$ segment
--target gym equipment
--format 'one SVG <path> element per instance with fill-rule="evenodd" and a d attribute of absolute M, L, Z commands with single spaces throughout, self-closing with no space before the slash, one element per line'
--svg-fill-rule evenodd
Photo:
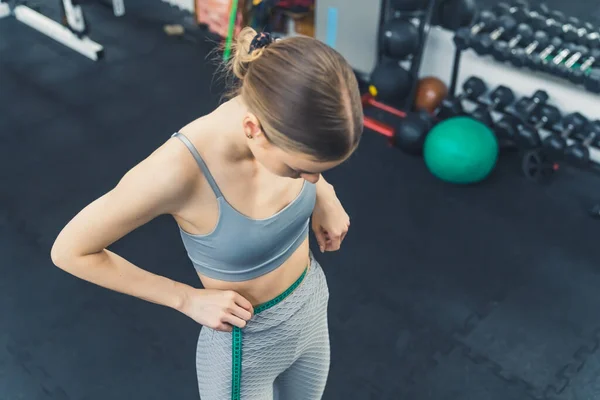
<path fill-rule="evenodd" d="M 561 66 L 567 57 L 577 52 L 578 50 L 578 46 L 573 44 L 566 44 L 554 57 L 539 64 L 538 68 L 543 71 L 552 74 L 558 75 L 561 68 Z M 561 74 L 568 75 L 568 70 L 561 72 Z"/>
<path fill-rule="evenodd" d="M 574 68 L 577 62 L 586 55 L 589 51 L 587 47 L 579 45 L 574 46 L 573 54 L 570 54 L 567 59 L 556 67 L 556 73 L 562 77 L 574 81 L 580 77 L 575 77 L 579 68 Z"/>
<path fill-rule="evenodd" d="M 392 103 L 398 103 L 404 100 L 410 91 L 412 83 L 409 72 L 400 65 L 398 61 L 383 59 L 376 67 L 372 73 L 369 86 L 369 93 L 375 98 Z"/>
<path fill-rule="evenodd" d="M 573 135 L 584 129 L 588 121 L 584 116 L 577 112 L 568 115 L 563 118 L 561 126 L 550 131 L 550 135 L 541 142 L 546 152 L 553 158 L 561 158 L 567 146 L 567 140 Z M 552 118 L 546 118 L 546 122 L 544 125 L 549 126 L 552 124 L 551 120 L 556 119 L 556 115 L 553 115 Z M 542 108 L 542 110 L 549 107 L 547 106 Z M 554 113 L 559 112 L 556 109 Z M 548 116 L 546 112 L 544 116 Z"/>
<path fill-rule="evenodd" d="M 516 20 L 510 16 L 504 15 L 499 18 L 497 23 L 498 27 L 490 33 L 485 35 L 477 35 L 473 41 L 472 48 L 480 55 L 485 55 L 490 53 L 492 47 L 497 40 L 503 35 L 513 30 L 517 24 Z"/>
<path fill-rule="evenodd" d="M 534 148 L 536 149 L 531 149 L 525 152 L 522 158 L 521 168 L 524 176 L 529 180 L 538 183 L 548 182 L 549 180 L 559 168 L 558 164 L 551 161 L 540 148 Z"/>
<path fill-rule="evenodd" d="M 420 154 L 422 151 L 423 140 L 433 125 L 434 119 L 427 111 L 405 112 L 378 101 L 366 93 L 362 98 L 363 106 L 368 113 L 367 105 L 387 113 L 395 119 L 395 122 L 385 123 L 377 120 L 371 117 L 367 113 L 364 118 L 364 124 L 365 128 L 370 129 L 388 138 L 390 144 L 400 148 L 409 154 Z"/>
<path fill-rule="evenodd" d="M 417 28 L 413 23 L 408 20 L 397 18 L 389 21 L 382 27 L 380 40 L 381 42 L 381 51 L 383 55 L 398 60 L 402 60 L 415 53 L 420 45 L 419 40 L 419 33 Z"/>
<path fill-rule="evenodd" d="M 477 6 L 475 0 L 438 0 L 438 4 L 433 19 L 433 24 L 439 25 L 448 30 L 455 31 L 461 28 L 470 26 L 472 24 L 477 12 Z"/>
<path fill-rule="evenodd" d="M 522 67 L 527 65 L 528 61 L 532 56 L 536 49 L 547 45 L 549 41 L 548 35 L 543 31 L 536 31 L 533 37 L 533 41 L 524 49 L 519 47 L 513 49 L 509 55 L 508 60 L 510 63 L 517 67 Z"/>
<path fill-rule="evenodd" d="M 462 100 L 467 99 L 475 101 L 487 91 L 487 86 L 481 78 L 475 77 L 469 77 L 464 83 L 462 88 L 464 92 L 456 97 L 451 95 L 443 100 L 440 106 L 436 111 L 436 115 L 439 120 L 444 120 L 456 116 L 463 113 Z"/>
<path fill-rule="evenodd" d="M 487 105 L 481 104 L 469 115 L 473 118 L 480 121 L 490 127 L 493 125 L 493 120 L 491 114 L 492 111 L 502 110 L 515 101 L 515 96 L 512 90 L 506 86 L 500 85 L 490 93 L 488 103 Z"/>
<path fill-rule="evenodd" d="M 550 41 L 548 45 L 536 55 L 532 57 L 528 60 L 527 65 L 530 69 L 538 70 L 542 68 L 541 65 L 546 62 L 548 57 L 556 50 L 560 48 L 563 44 L 563 40 L 557 37 L 553 37 Z"/>
<path fill-rule="evenodd" d="M 494 134 L 490 129 L 480 122 L 468 117 L 461 116 L 448 119 L 439 123 L 429 131 L 425 140 L 423 152 L 425 163 L 430 172 L 439 179 L 443 181 L 458 184 L 473 184 L 481 181 L 488 176 L 496 164 L 499 151 L 498 143 Z"/>
<path fill-rule="evenodd" d="M 427 128 L 422 122 L 411 113 L 414 103 L 425 40 L 428 35 L 436 0 L 422 0 L 427 4 L 426 8 L 410 12 L 403 16 L 401 11 L 396 10 L 390 13 L 389 7 L 382 7 L 381 22 L 383 34 L 378 34 L 380 51 L 378 63 L 370 74 L 370 81 L 368 85 L 368 95 L 363 95 L 363 107 L 368 105 L 400 118 L 400 122 L 396 124 L 387 124 L 372 117 L 365 116 L 365 125 L 385 136 L 391 138 L 408 152 L 420 147 L 412 144 L 413 139 L 409 139 L 411 127 L 420 130 Z M 408 58 L 409 65 L 406 69 L 399 63 L 403 60 L 398 56 Z M 408 27 L 408 16 L 411 21 L 417 21 L 413 27 Z M 401 7 L 407 7 L 408 2 L 402 2 Z M 400 132 L 400 136 L 396 141 L 395 134 Z M 388 28 L 399 25 L 398 29 Z M 404 37 L 395 37 L 396 33 Z M 389 1 L 383 4 L 389 6 Z M 387 30 L 392 33 L 386 35 Z"/>
<path fill-rule="evenodd" d="M 448 89 L 444 82 L 437 77 L 429 76 L 430 77 L 425 77 L 419 80 L 415 96 L 415 108 L 418 110 L 424 110 L 430 113 L 434 113 L 448 93 Z"/>
<path fill-rule="evenodd" d="M 600 69 L 592 69 L 588 75 L 584 77 L 584 86 L 587 90 L 592 92 L 595 93 L 600 93 Z"/>
<path fill-rule="evenodd" d="M 88 25 L 80 5 L 72 0 L 61 0 L 61 13 L 62 19 L 66 22 L 66 26 L 75 34 L 80 37 L 89 33 Z"/>
<path fill-rule="evenodd" d="M 528 20 L 530 15 L 527 2 L 521 2 L 517 1 L 512 4 L 509 4 L 505 2 L 499 2 L 492 8 L 493 12 L 499 16 L 505 15 L 509 15 L 519 22 L 524 22 Z"/>
<path fill-rule="evenodd" d="M 542 106 L 548 101 L 549 97 L 547 92 L 542 90 L 537 90 L 532 96 L 531 98 L 524 97 L 514 104 L 513 109 L 508 112 L 520 119 L 522 121 L 528 121 L 530 117 L 538 108 Z"/>
<path fill-rule="evenodd" d="M 579 84 L 584 83 L 588 78 L 589 80 L 590 72 L 587 70 L 593 70 L 593 66 L 600 58 L 600 49 L 596 48 L 590 50 L 589 54 L 587 56 L 583 61 L 579 67 L 572 68 L 570 79 L 575 83 Z M 592 81 L 596 78 L 591 78 Z"/>
<path fill-rule="evenodd" d="M 539 133 L 540 129 L 545 128 L 550 128 L 560 120 L 561 114 L 557 107 L 545 104 L 540 107 L 539 111 L 532 115 L 527 123 L 522 123 L 517 126 L 517 141 L 520 146 L 527 148 L 537 148 L 542 144 L 541 137 Z"/>
<path fill-rule="evenodd" d="M 522 23 L 517 26 L 516 35 L 507 42 L 505 41 L 501 41 L 495 42 L 491 49 L 491 53 L 493 57 L 499 61 L 505 61 L 509 59 L 514 50 L 516 46 L 523 42 L 529 41 L 533 37 L 534 33 L 531 27 Z"/>
<path fill-rule="evenodd" d="M 589 148 L 600 136 L 600 120 L 597 120 L 588 124 L 585 130 L 585 137 L 582 142 L 576 142 L 570 145 L 565 149 L 564 154 L 565 159 L 580 167 L 584 167 L 590 164 L 590 155 Z"/>
<path fill-rule="evenodd" d="M 407 154 L 416 155 L 421 155 L 422 153 L 424 141 L 434 122 L 427 111 L 419 111 L 417 112 L 408 112 L 405 117 L 399 121 L 394 132 L 392 143 Z"/>
<path fill-rule="evenodd" d="M 93 41 L 87 36 L 89 32 L 89 28 L 80 5 L 74 0 L 61 0 L 61 10 L 66 26 L 65 26 L 22 4 L 7 3 L 3 0 L 0 0 L 0 5 L 3 10 L 0 14 L 0 18 L 4 17 L 13 16 L 16 20 L 29 26 L 34 29 L 94 61 L 101 59 L 104 53 L 103 46 Z"/>
<path fill-rule="evenodd" d="M 238 0 L 231 0 L 228 26 L 227 35 L 225 39 L 225 46 L 223 54 L 223 60 L 228 61 L 231 56 L 231 54 L 233 43 L 233 38 L 235 29 L 236 19 L 238 11 Z"/>
<path fill-rule="evenodd" d="M 529 16 L 530 22 L 534 28 L 543 30 L 547 32 L 550 36 L 560 36 L 565 18 L 564 13 L 557 11 L 551 11 L 545 15 L 541 13 L 535 12 L 530 12 L 528 16 Z"/>
<path fill-rule="evenodd" d="M 509 117 L 511 116 L 504 115 L 495 123 L 493 128 L 499 140 L 507 143 L 512 145 L 517 143 L 517 131 L 518 121 L 514 118 Z"/>
<path fill-rule="evenodd" d="M 600 71 L 596 71 L 592 66 L 600 55 L 600 32 L 596 26 L 573 17 L 567 17 L 564 13 L 549 9 L 545 4 L 531 5 L 524 1 L 517 1 L 509 3 L 501 2 L 492 7 L 484 17 L 488 20 L 482 21 L 478 18 L 474 26 L 457 31 L 454 38 L 457 49 L 454 65 L 460 62 L 460 52 L 470 47 L 481 56 L 490 55 L 500 62 L 507 61 L 517 67 L 526 67 L 556 76 L 581 86 L 592 93 L 600 93 Z M 454 92 L 457 77 L 454 68 L 449 92 Z"/>
<path fill-rule="evenodd" d="M 478 17 L 478 22 L 471 27 L 463 27 L 458 29 L 455 34 L 453 39 L 455 44 L 458 49 L 463 50 L 471 47 L 474 39 L 482 30 L 487 28 L 493 26 L 496 20 L 496 15 L 490 11 L 482 10 Z"/>
<path fill-rule="evenodd" d="M 427 5 L 427 0 L 391 0 L 391 7 L 396 11 L 407 12 L 411 12 L 425 9 Z"/>
<path fill-rule="evenodd" d="M 587 36 L 597 30 L 591 23 L 587 22 L 582 23 L 578 18 L 572 17 L 567 18 L 567 24 L 563 26 L 562 31 L 562 35 L 565 41 L 585 45 L 587 44 Z"/>

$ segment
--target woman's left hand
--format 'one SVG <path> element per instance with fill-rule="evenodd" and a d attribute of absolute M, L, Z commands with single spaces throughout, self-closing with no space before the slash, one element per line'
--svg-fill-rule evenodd
<path fill-rule="evenodd" d="M 348 231 L 350 224 L 350 219 L 336 195 L 333 186 L 329 185 L 319 192 L 313 212 L 312 217 L 312 227 L 316 237 L 321 252 L 328 251 L 338 251 Z"/>

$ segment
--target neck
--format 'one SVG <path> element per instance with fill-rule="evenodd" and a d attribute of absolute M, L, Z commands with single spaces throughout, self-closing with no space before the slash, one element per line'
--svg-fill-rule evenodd
<path fill-rule="evenodd" d="M 243 131 L 243 119 L 248 111 L 240 96 L 238 96 L 226 102 L 217 109 L 217 120 L 219 125 L 218 129 L 221 133 L 219 136 L 224 146 L 227 157 L 234 161 L 250 161 L 254 160 L 254 156 L 248 145 L 248 141 Z"/>

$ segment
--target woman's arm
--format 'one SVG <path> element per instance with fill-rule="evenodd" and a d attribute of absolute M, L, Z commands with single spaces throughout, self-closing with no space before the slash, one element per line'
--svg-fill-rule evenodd
<path fill-rule="evenodd" d="M 252 316 L 253 310 L 250 302 L 235 292 L 199 289 L 151 273 L 140 268 L 106 248 L 130 232 L 160 215 L 177 213 L 193 192 L 198 172 L 195 162 L 184 146 L 173 139 L 127 173 L 113 190 L 91 203 L 75 216 L 58 235 L 51 251 L 51 256 L 55 265 L 73 275 L 106 288 L 178 310 L 201 324 L 217 330 L 230 331 L 232 325 L 243 327 Z"/>
<path fill-rule="evenodd" d="M 322 174 L 316 184 L 316 202 L 312 217 L 312 226 L 321 252 L 328 251 L 338 251 L 348 231 L 350 224 L 350 220 L 348 215 L 344 209 L 336 194 L 333 186 L 325 180 Z"/>
<path fill-rule="evenodd" d="M 143 270 L 106 248 L 130 232 L 160 215 L 174 213 L 184 203 L 191 192 L 193 182 L 180 158 L 176 159 L 180 150 L 172 143 L 167 143 L 124 175 L 116 187 L 84 208 L 65 226 L 56 239 L 51 251 L 51 256 L 55 265 L 73 275 L 103 287 L 176 309 L 180 309 L 185 297 L 185 293 L 190 287 Z"/>

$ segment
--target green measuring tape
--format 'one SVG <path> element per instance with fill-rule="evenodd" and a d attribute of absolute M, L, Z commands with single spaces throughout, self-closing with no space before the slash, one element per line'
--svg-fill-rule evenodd
<path fill-rule="evenodd" d="M 242 345 L 243 333 L 241 328 L 233 326 L 232 335 L 232 391 L 231 400 L 240 400 L 241 394 L 242 353 Z M 300 284 L 303 280 L 307 272 L 307 268 L 302 274 L 291 286 L 278 296 L 271 300 L 255 307 L 254 314 L 256 315 L 274 306 L 282 301 L 294 291 Z"/>

